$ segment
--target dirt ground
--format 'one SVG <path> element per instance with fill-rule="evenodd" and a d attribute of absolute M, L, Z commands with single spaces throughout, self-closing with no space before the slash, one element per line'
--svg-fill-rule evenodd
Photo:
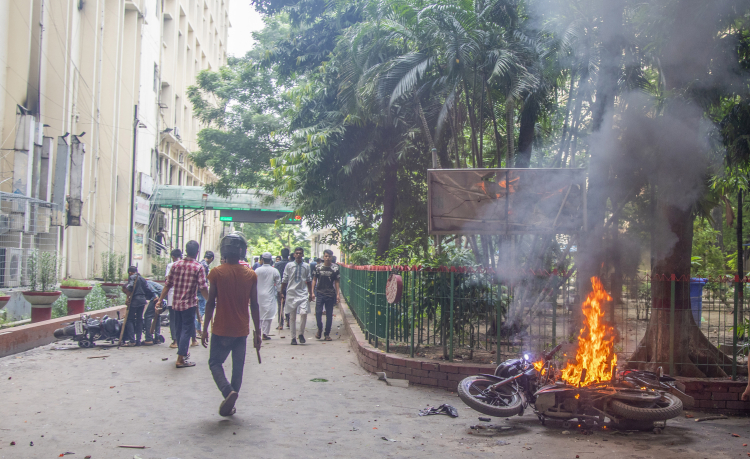
<path fill-rule="evenodd" d="M 289 346 L 289 331 L 278 332 L 262 349 L 263 364 L 259 365 L 251 348 L 247 355 L 245 377 L 235 416 L 224 419 L 217 414 L 221 398 L 207 367 L 208 349 L 190 348 L 196 368 L 175 369 L 175 351 L 163 345 L 123 349 L 53 350 L 46 346 L 0 360 L 0 458 L 55 458 L 69 451 L 73 458 L 177 458 L 182 459 L 256 457 L 264 458 L 443 457 L 509 457 L 600 458 L 605 456 L 631 458 L 700 458 L 747 457 L 750 449 L 750 419 L 740 418 L 702 422 L 682 417 L 669 422 L 663 433 L 596 431 L 587 436 L 575 429 L 565 432 L 560 423 L 549 422 L 543 427 L 532 413 L 508 419 L 493 419 L 493 423 L 513 427 L 507 431 L 492 433 L 471 431 L 479 414 L 466 407 L 454 393 L 425 387 L 389 387 L 359 367 L 339 321 L 334 322 L 333 343 L 314 340 L 314 319 L 308 321 L 307 345 Z M 419 408 L 449 403 L 458 409 L 459 417 L 417 415 Z M 143 445 L 146 449 L 122 449 L 119 445 Z M 312 382 L 317 377 L 327 382 Z"/>

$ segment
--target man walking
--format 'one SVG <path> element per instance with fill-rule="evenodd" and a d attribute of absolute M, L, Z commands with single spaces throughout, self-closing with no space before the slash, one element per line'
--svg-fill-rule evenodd
<path fill-rule="evenodd" d="M 169 310 L 168 314 L 170 325 L 170 333 L 172 338 L 172 342 L 169 347 L 175 349 L 177 348 L 177 335 L 175 327 L 175 322 L 174 309 L 172 308 L 174 291 L 170 291 L 167 296 L 166 300 L 167 307 Z M 172 266 L 177 262 L 182 259 L 182 251 L 179 249 L 173 249 L 170 254 L 172 262 L 166 265 L 165 278 L 168 277 Z"/>
<path fill-rule="evenodd" d="M 287 260 L 289 256 L 289 249 L 284 247 L 281 251 L 281 257 L 277 257 L 277 261 L 274 266 L 279 273 L 281 278 L 283 278 L 284 272 L 286 266 L 289 262 Z M 284 318 L 286 317 L 287 324 L 287 328 L 289 328 L 289 315 L 284 313 L 282 300 L 281 293 L 279 293 L 278 298 L 278 311 L 279 317 L 278 321 L 279 325 L 277 329 L 279 330 L 283 330 Z"/>
<path fill-rule="evenodd" d="M 254 322 L 254 335 L 253 344 L 255 349 L 259 350 L 261 346 L 259 324 L 259 312 L 257 282 L 258 277 L 254 271 L 239 264 L 239 260 L 244 257 L 247 247 L 246 241 L 241 232 L 232 232 L 221 240 L 221 257 L 227 259 L 225 263 L 213 269 L 209 274 L 210 288 L 202 336 L 202 345 L 207 348 L 209 339 L 209 324 L 213 321 L 210 349 L 209 365 L 213 378 L 224 398 L 219 408 L 219 415 L 230 416 L 236 412 L 235 405 L 242 382 L 249 326 L 249 314 Z M 232 373 L 231 384 L 226 378 L 223 365 L 230 353 L 232 354 Z M 251 309 L 248 315 L 248 302 Z"/>
<path fill-rule="evenodd" d="M 163 286 L 150 280 L 147 283 L 148 287 L 154 292 L 155 296 L 148 304 L 144 311 L 145 341 L 141 344 L 146 345 L 154 345 L 154 334 L 158 337 L 161 333 L 160 317 L 156 310 L 157 308 L 157 300 L 163 290 Z M 151 328 L 153 320 L 157 321 L 154 327 L 154 333 L 151 332 Z M 162 305 L 158 305 L 159 312 L 160 314 Z"/>
<path fill-rule="evenodd" d="M 196 334 L 199 334 L 201 329 L 200 323 L 200 319 L 205 315 L 206 298 L 198 292 L 198 312 L 199 316 L 196 317 Z M 203 268 L 205 272 L 207 278 L 210 270 L 210 266 L 214 259 L 214 253 L 211 251 L 206 251 L 204 255 L 204 259 L 200 263 Z"/>
<path fill-rule="evenodd" d="M 288 321 L 291 326 L 292 339 L 290 344 L 297 345 L 297 337 L 299 338 L 300 345 L 305 343 L 304 334 L 307 316 L 312 295 L 312 279 L 309 265 L 303 261 L 304 251 L 303 247 L 296 247 L 294 253 L 294 257 L 295 261 L 286 265 L 282 280 L 282 302 L 284 305 L 284 311 L 290 315 Z M 300 315 L 300 332 L 298 336 L 296 330 L 296 316 Z"/>
<path fill-rule="evenodd" d="M 136 266 L 130 266 L 128 269 L 129 280 L 127 285 L 122 287 L 123 292 L 130 297 L 130 301 L 125 328 L 125 335 L 124 342 L 120 346 L 128 347 L 140 345 L 143 329 L 143 315 L 145 307 L 150 300 L 155 297 L 154 292 L 149 288 L 145 279 L 138 274 Z"/>
<path fill-rule="evenodd" d="M 276 314 L 277 310 L 277 298 L 281 283 L 281 277 L 278 271 L 272 265 L 272 255 L 269 251 L 262 254 L 261 259 L 263 263 L 255 271 L 258 277 L 258 300 L 260 311 L 260 326 L 263 340 L 270 340 L 270 332 L 272 321 Z"/>
<path fill-rule="evenodd" d="M 331 341 L 330 334 L 332 323 L 332 314 L 334 305 L 340 300 L 340 279 L 339 266 L 332 263 L 333 253 L 330 249 L 324 250 L 323 263 L 317 265 L 314 271 L 313 288 L 313 297 L 316 303 L 316 318 L 318 331 L 315 336 L 319 340 L 323 331 L 322 314 L 325 309 L 326 321 L 324 337 L 324 341 Z"/>
<path fill-rule="evenodd" d="M 258 270 L 256 269 L 261 266 L 261 263 L 259 261 L 259 257 L 254 257 L 254 262 L 252 266 L 253 271 L 254 270 Z"/>
<path fill-rule="evenodd" d="M 198 290 L 204 297 L 208 297 L 208 293 L 205 272 L 201 264 L 196 261 L 199 251 L 199 245 L 196 241 L 192 240 L 186 244 L 186 257 L 172 265 L 159 301 L 159 304 L 169 292 L 174 288 L 174 301 L 172 306 L 174 311 L 178 350 L 177 368 L 194 367 L 195 363 L 188 361 L 190 340 L 195 336 L 195 317 L 198 304 L 197 297 Z"/>

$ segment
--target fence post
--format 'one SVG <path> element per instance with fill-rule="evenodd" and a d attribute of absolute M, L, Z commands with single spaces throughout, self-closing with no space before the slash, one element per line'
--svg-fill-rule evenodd
<path fill-rule="evenodd" d="M 387 354 L 389 351 L 389 347 L 390 329 L 391 325 L 390 318 L 390 312 L 391 306 L 388 302 L 386 297 L 385 299 L 385 293 L 383 295 L 384 303 L 386 310 L 385 336 L 386 343 L 385 344 Z M 387 280 L 390 276 L 390 271 L 388 271 L 388 275 L 386 275 L 386 286 L 387 284 Z M 384 291 L 385 292 L 385 288 Z"/>
<path fill-rule="evenodd" d="M 413 358 L 414 356 L 414 344 L 415 322 L 415 298 L 416 270 L 410 275 L 411 281 L 411 294 L 410 298 L 411 302 L 411 306 L 410 337 L 410 357 Z"/>
<path fill-rule="evenodd" d="M 379 272 L 375 270 L 375 282 L 374 289 L 372 293 L 373 300 L 373 311 L 374 323 L 374 331 L 375 341 L 374 346 L 377 350 L 378 346 L 378 332 L 377 328 L 378 324 L 378 314 L 377 301 L 378 301 L 377 297 L 379 276 L 378 277 Z"/>
<path fill-rule="evenodd" d="M 502 298 L 502 289 L 501 284 L 498 280 L 497 289 L 497 295 L 496 318 L 496 333 L 497 337 L 496 346 L 496 364 L 499 365 L 501 358 L 501 352 L 500 348 L 501 342 L 501 320 Z"/>
<path fill-rule="evenodd" d="M 675 307 L 675 278 L 672 274 L 671 287 L 670 315 L 669 338 L 669 367 L 670 375 L 674 375 L 675 373 L 674 351 Z"/>
<path fill-rule="evenodd" d="M 742 288 L 741 279 L 736 275 L 734 298 L 733 328 L 732 331 L 733 335 L 732 340 L 732 351 L 733 355 L 732 370 L 732 380 L 737 380 L 737 340 L 738 314 L 740 303 L 740 288 Z"/>
<path fill-rule="evenodd" d="M 450 330 L 449 356 L 449 361 L 453 362 L 454 356 L 454 294 L 454 281 L 455 273 L 451 271 L 451 279 L 450 302 L 450 318 L 449 322 Z"/>

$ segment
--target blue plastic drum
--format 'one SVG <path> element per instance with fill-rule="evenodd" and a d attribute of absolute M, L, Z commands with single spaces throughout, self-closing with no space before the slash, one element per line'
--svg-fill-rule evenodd
<path fill-rule="evenodd" d="M 700 327 L 702 311 L 702 298 L 704 285 L 708 282 L 706 278 L 691 278 L 690 283 L 690 299 L 692 315 L 697 325 Z"/>

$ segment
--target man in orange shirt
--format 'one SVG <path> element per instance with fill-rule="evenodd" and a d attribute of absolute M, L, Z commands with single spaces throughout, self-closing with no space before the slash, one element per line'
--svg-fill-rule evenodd
<path fill-rule="evenodd" d="M 203 346 L 208 348 L 209 334 L 209 323 L 213 322 L 209 361 L 209 367 L 216 383 L 224 398 L 218 411 L 221 416 L 231 416 L 236 412 L 235 405 L 242 381 L 249 330 L 249 318 L 251 314 L 254 325 L 254 348 L 260 350 L 261 344 L 259 306 L 257 296 L 257 274 L 252 270 L 239 263 L 246 255 L 247 243 L 241 232 L 234 232 L 222 238 L 220 249 L 222 258 L 226 258 L 226 262 L 210 271 L 208 278 L 210 284 L 201 340 Z M 230 353 L 232 354 L 232 373 L 231 384 L 226 378 L 223 365 Z"/>

